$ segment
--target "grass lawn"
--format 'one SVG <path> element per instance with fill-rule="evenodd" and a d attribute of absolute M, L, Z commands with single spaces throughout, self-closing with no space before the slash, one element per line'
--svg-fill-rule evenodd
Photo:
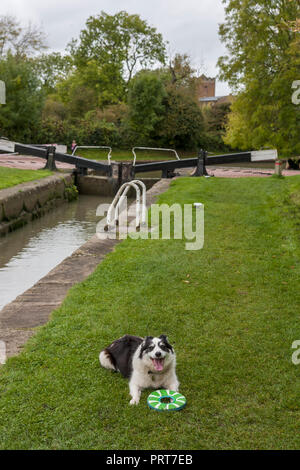
<path fill-rule="evenodd" d="M 184 241 L 176 240 L 125 240 L 111 253 L 89 278 L 72 289 L 61 307 L 53 313 L 51 321 L 32 338 L 21 355 L 11 359 L 0 371 L 0 448 L 6 449 L 299 449 L 300 397 L 300 367 L 292 364 L 292 343 L 300 338 L 299 310 L 300 244 L 299 235 L 300 177 L 283 178 L 254 178 L 228 179 L 184 178 L 174 181 L 169 191 L 160 197 L 160 203 L 190 203 L 201 200 L 205 205 L 205 245 L 201 251 L 184 251 Z M 97 360 L 100 349 L 125 333 L 140 335 L 167 334 L 177 353 L 177 372 L 181 385 L 180 390 L 188 399 L 187 407 L 181 412 L 159 413 L 147 408 L 146 401 L 149 391 L 144 391 L 139 406 L 129 406 L 128 383 L 120 375 L 101 368 Z"/>
<path fill-rule="evenodd" d="M 177 158 L 173 152 L 148 151 L 140 150 L 136 150 L 137 159 L 137 163 L 139 162 L 153 160 L 151 161 L 173 160 Z M 107 160 L 108 150 L 102 149 L 77 149 L 79 150 L 74 154 L 85 158 L 97 160 Z M 131 150 L 113 149 L 111 156 L 111 159 L 117 161 L 133 161 L 133 154 Z M 193 158 L 197 157 L 197 152 L 187 151 L 177 151 L 179 158 Z"/>
<path fill-rule="evenodd" d="M 0 165 L 0 190 L 20 184 L 26 182 L 31 181 L 49 176 L 53 173 L 47 170 L 26 170 L 10 168 L 2 167 Z"/>

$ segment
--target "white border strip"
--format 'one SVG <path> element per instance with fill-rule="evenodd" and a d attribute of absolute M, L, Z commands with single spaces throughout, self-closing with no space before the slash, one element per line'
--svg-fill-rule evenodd
<path fill-rule="evenodd" d="M 276 149 L 269 149 L 271 150 L 253 151 L 251 153 L 251 160 L 252 162 L 261 161 L 270 161 L 268 160 L 274 161 L 278 159 L 278 153 Z"/>
<path fill-rule="evenodd" d="M 15 152 L 15 143 L 11 141 L 5 139 L 1 139 L 0 137 L 0 150 L 11 153 Z"/>

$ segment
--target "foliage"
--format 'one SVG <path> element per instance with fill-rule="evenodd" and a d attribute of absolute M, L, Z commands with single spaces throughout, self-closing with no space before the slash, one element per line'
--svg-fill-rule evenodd
<path fill-rule="evenodd" d="M 114 75 L 113 70 L 109 64 L 103 64 L 100 66 L 95 60 L 91 60 L 83 67 L 75 70 L 64 80 L 57 84 L 57 91 L 58 97 L 67 107 L 69 111 L 69 115 L 75 117 L 82 117 L 88 111 L 98 108 L 102 108 L 108 105 L 119 103 L 124 96 L 124 89 L 122 81 L 118 74 Z"/>
<path fill-rule="evenodd" d="M 96 120 L 109 122 L 115 124 L 116 126 L 120 126 L 123 120 L 127 119 L 128 110 L 128 106 L 125 102 L 120 102 L 120 103 L 109 105 L 101 109 L 99 108 L 91 112 L 86 115 L 86 119 L 89 116 Z"/>
<path fill-rule="evenodd" d="M 295 106 L 291 101 L 292 92 L 291 88 L 293 81 L 299 79 L 300 69 L 300 52 L 297 33 L 286 25 L 299 15 L 300 2 L 291 2 L 287 0 L 283 0 L 279 3 L 273 0 L 264 1 L 244 0 L 240 3 L 233 0 L 224 0 L 226 7 L 226 22 L 220 26 L 220 37 L 229 50 L 229 56 L 222 57 L 219 61 L 222 79 L 227 81 L 240 92 L 232 106 L 232 115 L 229 120 L 228 129 L 225 141 L 229 144 L 243 148 L 257 148 L 270 147 L 277 148 L 281 156 L 286 157 L 300 154 L 299 130 L 300 126 L 300 108 Z"/>
<path fill-rule="evenodd" d="M 37 57 L 33 59 L 32 64 L 36 67 L 38 72 L 44 88 L 47 94 L 54 93 L 57 85 L 60 81 L 66 80 L 72 69 L 73 62 L 70 56 L 64 54 L 64 56 L 57 52 L 52 52 L 54 53 L 42 54 Z"/>
<path fill-rule="evenodd" d="M 0 60 L 0 77 L 6 84 L 7 104 L 0 107 L 0 134 L 5 135 L 13 139 L 26 142 L 35 140 L 36 130 L 38 129 L 44 102 L 44 94 L 41 88 L 39 78 L 28 60 L 15 57 L 9 53 L 5 59 Z"/>
<path fill-rule="evenodd" d="M 108 123 L 104 121 L 94 120 L 89 118 L 78 120 L 75 124 L 66 120 L 62 120 L 54 116 L 51 117 L 46 117 L 42 120 L 37 137 L 39 142 L 48 143 L 64 143 L 70 145 L 73 139 L 77 142 L 78 145 L 109 145 L 118 146 L 120 142 L 118 131 L 116 127 L 113 123 Z"/>
<path fill-rule="evenodd" d="M 68 185 L 70 186 L 66 186 L 64 192 L 64 198 L 69 202 L 71 202 L 77 199 L 79 194 L 77 186 L 73 185 Z"/>
<path fill-rule="evenodd" d="M 219 150 L 221 132 L 216 126 L 216 136 L 212 130 L 206 133 L 202 113 L 198 106 L 196 94 L 197 75 L 187 54 L 175 54 L 166 65 L 166 46 L 161 35 L 138 15 L 131 15 L 121 10 L 113 16 L 103 12 L 99 15 L 90 17 L 82 30 L 78 41 L 73 40 L 65 53 L 43 53 L 43 34 L 33 27 L 22 28 L 14 17 L 0 17 L 0 50 L 2 47 L 2 58 L 0 66 L 0 79 L 6 81 L 7 93 L 7 104 L 0 109 L 0 119 L 1 133 L 12 139 L 28 142 L 69 143 L 74 139 L 79 143 L 89 145 L 111 145 L 128 148 L 135 144 L 146 146 L 166 146 L 192 150 L 201 145 Z M 35 51 L 41 52 L 38 56 L 31 57 Z"/>
<path fill-rule="evenodd" d="M 183 149 L 194 149 L 202 143 L 204 126 L 202 113 L 196 101 L 192 69 L 188 63 L 187 56 L 176 55 L 173 72 L 169 68 L 156 71 L 144 71 L 136 74 L 129 89 L 128 102 L 128 127 L 135 144 L 140 145 L 145 144 L 159 146 L 165 146 Z M 173 78 L 176 72 L 176 79 Z"/>
<path fill-rule="evenodd" d="M 157 131 L 160 141 L 162 145 L 168 145 L 175 148 L 186 149 L 195 149 L 199 146 L 202 146 L 202 142 L 204 130 L 203 116 L 201 110 L 195 100 L 190 95 L 189 91 L 182 87 L 179 88 L 173 85 L 169 85 L 167 88 L 167 95 L 164 100 L 164 113 L 162 118 L 162 122 Z"/>
<path fill-rule="evenodd" d="M 147 140 L 151 139 L 155 128 L 162 120 L 163 105 L 162 103 L 166 93 L 163 82 L 156 72 L 142 71 L 135 76 L 129 89 L 128 100 L 129 111 L 128 114 L 128 127 L 137 145 L 145 144 Z"/>
<path fill-rule="evenodd" d="M 52 118 L 54 118 L 62 121 L 66 119 L 67 117 L 68 112 L 67 108 L 64 103 L 63 103 L 57 99 L 57 96 L 53 95 L 48 95 L 48 96 L 45 102 L 42 115 L 43 119 Z"/>
<path fill-rule="evenodd" d="M 157 62 L 163 63 L 165 59 L 165 45 L 161 34 L 156 32 L 156 28 L 149 26 L 146 21 L 142 20 L 139 15 L 130 15 L 124 11 L 120 11 L 114 15 L 110 15 L 102 11 L 100 15 L 89 17 L 86 23 L 86 27 L 81 31 L 79 43 L 73 40 L 69 47 L 76 63 L 80 68 L 91 60 L 96 61 L 99 66 L 109 66 L 111 72 L 122 77 L 128 85 L 137 68 L 145 68 L 150 66 Z"/>
<path fill-rule="evenodd" d="M 204 145 L 205 148 L 216 151 L 228 151 L 229 147 L 224 144 L 223 137 L 227 128 L 228 118 L 232 116 L 230 113 L 231 103 L 225 103 L 217 104 L 210 105 L 201 107 L 204 119 L 204 125 L 206 141 L 206 145 Z"/>
<path fill-rule="evenodd" d="M 195 86 L 198 80 L 196 74 L 196 70 L 192 67 L 191 62 L 190 56 L 187 54 L 177 54 L 172 58 L 170 58 L 168 68 L 169 80 L 174 86 L 179 87 L 184 87 L 186 91 L 190 91 L 191 95 L 195 95 Z"/>

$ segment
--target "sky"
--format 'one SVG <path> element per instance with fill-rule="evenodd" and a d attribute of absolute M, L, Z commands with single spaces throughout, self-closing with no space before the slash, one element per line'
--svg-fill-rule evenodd
<path fill-rule="evenodd" d="M 218 25 L 224 21 L 224 7 L 221 0 L 86 0 L 0 0 L 0 15 L 11 14 L 15 16 L 24 24 L 30 21 L 43 29 L 47 36 L 49 51 L 58 51 L 63 52 L 68 42 L 73 38 L 77 38 L 88 16 L 100 14 L 101 10 L 109 14 L 114 14 L 123 9 L 130 14 L 138 14 L 159 32 L 163 35 L 164 40 L 169 42 L 168 51 L 172 56 L 176 53 L 186 53 L 190 55 L 193 66 L 196 70 L 209 76 L 216 76 L 218 72 L 217 63 L 218 57 L 227 52 L 220 42 L 218 35 Z M 225 95 L 231 93 L 228 84 L 217 81 L 216 95 Z"/>

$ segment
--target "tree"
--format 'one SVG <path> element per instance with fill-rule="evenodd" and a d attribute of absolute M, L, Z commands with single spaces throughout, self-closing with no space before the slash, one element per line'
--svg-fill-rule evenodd
<path fill-rule="evenodd" d="M 294 19 L 296 20 L 292 21 L 289 21 L 288 25 L 291 27 L 294 32 L 300 32 L 300 13 L 299 11 L 299 16 Z M 290 2 L 294 2 L 299 4 L 299 0 L 289 0 Z M 299 45 L 299 41 L 300 43 L 299 35 L 297 41 Z"/>
<path fill-rule="evenodd" d="M 35 139 L 37 129 L 39 125 L 44 101 L 44 95 L 41 89 L 41 84 L 31 64 L 28 60 L 17 58 L 8 53 L 7 58 L 0 61 L 0 76 L 6 85 L 6 105 L 0 107 L 0 135 L 5 135 L 13 140 L 28 141 Z"/>
<path fill-rule="evenodd" d="M 201 111 L 193 96 L 190 94 L 189 90 L 182 87 L 178 88 L 173 85 L 168 85 L 166 89 L 167 93 L 163 101 L 164 111 L 161 117 L 161 122 L 157 130 L 157 134 L 162 145 L 167 145 L 179 149 L 184 149 L 195 150 L 202 144 L 204 136 L 204 125 L 203 116 Z"/>
<path fill-rule="evenodd" d="M 114 75 L 109 65 L 103 64 L 103 66 L 99 66 L 96 61 L 91 59 L 85 66 L 72 71 L 65 80 L 57 83 L 57 93 L 58 99 L 64 103 L 69 112 L 72 117 L 82 117 L 86 112 L 98 108 L 102 108 L 108 105 L 119 103 L 123 97 L 123 85 L 119 75 Z"/>
<path fill-rule="evenodd" d="M 6 14 L 5 16 L 0 16 L 0 57 L 3 57 L 6 50 L 18 37 L 21 31 L 19 26 L 15 18 Z"/>
<path fill-rule="evenodd" d="M 97 16 L 93 16 L 89 17 L 86 23 L 86 28 L 81 31 L 79 43 L 74 40 L 70 43 L 69 47 L 72 54 L 78 67 L 84 65 L 91 60 L 95 61 L 101 66 L 109 63 L 115 74 L 119 73 L 125 81 L 126 86 L 128 86 L 135 72 L 140 68 L 148 68 L 156 62 L 164 63 L 165 57 L 165 46 L 161 34 L 157 33 L 155 28 L 149 26 L 146 21 L 142 20 L 139 15 L 129 15 L 126 11 L 121 11 L 114 15 L 110 15 L 104 12 Z"/>
<path fill-rule="evenodd" d="M 128 126 L 138 145 L 144 144 L 152 138 L 154 130 L 158 123 L 161 121 L 163 112 L 163 99 L 166 95 L 166 93 L 163 82 L 158 73 L 151 71 L 141 71 L 135 76 L 130 85 L 128 97 L 128 104 L 129 108 L 128 119 Z"/>
<path fill-rule="evenodd" d="M 9 51 L 18 57 L 22 57 L 29 56 L 46 48 L 45 37 L 44 33 L 36 26 L 31 23 L 24 27 L 21 27 L 19 22 L 16 17 L 8 15 L 2 15 L 0 18 L 0 58 L 5 57 Z"/>
<path fill-rule="evenodd" d="M 197 102 L 195 91 L 195 72 L 191 66 L 189 56 L 177 54 L 170 61 L 168 66 L 154 71 L 142 71 L 135 75 L 129 87 L 128 100 L 129 110 L 125 122 L 128 118 L 128 126 L 132 139 L 136 145 L 140 144 L 171 147 L 181 149 L 195 150 L 198 146 L 204 143 L 204 124 L 202 112 Z"/>
<path fill-rule="evenodd" d="M 221 39 L 227 47 L 229 55 L 220 58 L 218 63 L 221 70 L 220 78 L 226 81 L 237 91 L 237 96 L 232 106 L 232 115 L 229 120 L 225 141 L 234 146 L 244 149 L 270 147 L 277 148 L 280 154 L 285 157 L 300 154 L 300 146 L 299 132 L 300 124 L 300 109 L 294 106 L 291 99 L 291 86 L 294 80 L 298 79 L 300 74 L 300 66 L 299 45 L 297 46 L 298 33 L 289 26 L 289 22 L 299 18 L 300 1 L 279 0 L 244 0 L 238 2 L 234 0 L 222 0 L 226 5 L 225 11 L 226 15 L 225 23 L 220 26 L 219 32 Z"/>
<path fill-rule="evenodd" d="M 226 145 L 224 144 L 223 137 L 225 134 L 228 123 L 228 118 L 230 111 L 231 103 L 216 103 L 209 105 L 201 107 L 203 113 L 204 121 L 205 131 L 207 138 L 207 148 L 211 150 L 218 151 L 226 151 L 227 149 Z"/>
<path fill-rule="evenodd" d="M 190 56 L 187 54 L 180 54 L 176 53 L 174 57 L 169 59 L 169 67 L 168 67 L 171 77 L 171 83 L 174 85 L 192 89 L 193 93 L 195 91 L 194 89 L 196 77 L 196 70 L 192 67 L 191 62 Z"/>
<path fill-rule="evenodd" d="M 60 82 L 67 79 L 71 72 L 73 67 L 73 62 L 70 56 L 66 55 L 62 55 L 56 52 L 48 54 L 42 54 L 32 60 L 33 65 L 35 66 L 39 75 L 46 93 L 54 93 L 57 85 Z"/>

